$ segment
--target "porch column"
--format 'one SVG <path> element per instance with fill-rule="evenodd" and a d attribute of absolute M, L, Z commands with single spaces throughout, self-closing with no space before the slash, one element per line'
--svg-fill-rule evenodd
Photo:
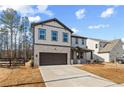
<path fill-rule="evenodd" d="M 91 59 L 93 59 L 93 52 L 91 50 Z"/>
<path fill-rule="evenodd" d="M 85 52 L 85 59 L 87 59 L 87 55 L 85 51 L 84 54 Z"/>
<path fill-rule="evenodd" d="M 77 59 L 77 53 L 78 52 L 74 51 L 74 59 Z"/>
<path fill-rule="evenodd" d="M 73 53 L 73 64 L 76 63 L 77 59 L 77 52 L 75 51 L 73 51 L 74 55 Z"/>
<path fill-rule="evenodd" d="M 85 55 L 84 58 L 84 63 L 87 63 L 87 52 L 85 50 L 84 55 Z"/>

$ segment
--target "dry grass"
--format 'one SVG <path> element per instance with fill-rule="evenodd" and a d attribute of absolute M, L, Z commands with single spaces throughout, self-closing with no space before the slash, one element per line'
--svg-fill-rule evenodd
<path fill-rule="evenodd" d="M 27 87 L 45 87 L 45 84 L 40 73 L 39 69 L 37 68 L 32 68 L 27 65 L 26 66 L 22 66 L 14 68 L 0 68 L 0 86 L 12 86 Z"/>
<path fill-rule="evenodd" d="M 77 67 L 79 68 L 92 73 L 100 76 L 108 79 L 114 82 L 119 84 L 124 83 L 124 64 L 117 64 L 117 65 L 112 63 L 109 63 L 105 64 L 85 64 Z"/>

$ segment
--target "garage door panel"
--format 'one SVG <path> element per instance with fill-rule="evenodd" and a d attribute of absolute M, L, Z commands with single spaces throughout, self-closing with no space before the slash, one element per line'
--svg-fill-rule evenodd
<path fill-rule="evenodd" d="M 67 54 L 65 53 L 40 53 L 40 55 L 39 59 L 40 65 L 60 65 L 67 64 Z"/>

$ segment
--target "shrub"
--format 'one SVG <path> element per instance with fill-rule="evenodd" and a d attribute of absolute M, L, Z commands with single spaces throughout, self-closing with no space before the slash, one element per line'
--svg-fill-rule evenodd
<path fill-rule="evenodd" d="M 102 64 L 104 62 L 99 60 L 99 59 L 96 59 L 96 61 L 95 59 L 93 63 L 98 64 Z"/>
<path fill-rule="evenodd" d="M 115 63 L 115 61 L 113 60 L 109 61 L 112 63 Z"/>
<path fill-rule="evenodd" d="M 32 59 L 30 65 L 32 67 L 34 67 L 34 61 Z"/>

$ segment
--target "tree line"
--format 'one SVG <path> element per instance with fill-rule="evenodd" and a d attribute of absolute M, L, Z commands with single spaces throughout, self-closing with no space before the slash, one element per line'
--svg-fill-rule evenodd
<path fill-rule="evenodd" d="M 32 54 L 32 31 L 31 29 L 29 20 L 27 16 L 23 16 L 23 17 L 15 10 L 11 8 L 7 8 L 7 9 L 2 11 L 0 14 L 0 58 L 10 58 L 14 59 L 21 58 L 30 59 Z"/>

